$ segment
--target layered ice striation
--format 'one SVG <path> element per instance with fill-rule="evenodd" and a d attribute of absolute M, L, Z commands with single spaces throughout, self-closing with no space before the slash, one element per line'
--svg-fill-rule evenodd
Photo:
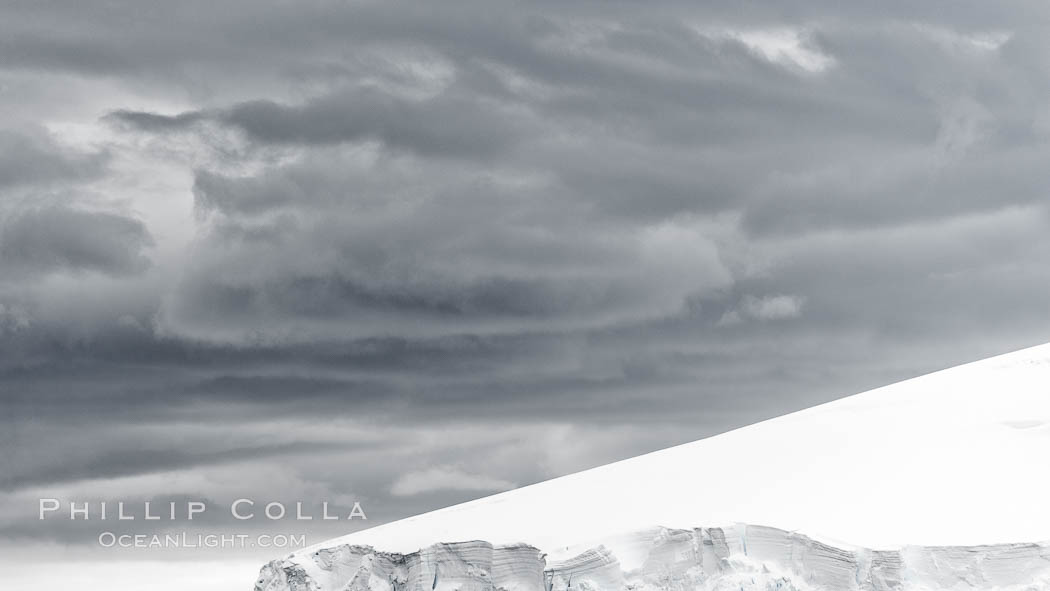
<path fill-rule="evenodd" d="M 409 554 L 382 552 L 367 546 L 344 545 L 315 551 L 304 557 L 273 561 L 262 568 L 255 586 L 256 591 L 357 591 L 446 590 L 477 591 L 503 589 L 510 591 L 530 591 L 544 589 L 544 558 L 540 551 L 528 545 L 494 546 L 486 542 L 474 541 L 457 543 L 436 544 Z"/>
<path fill-rule="evenodd" d="M 978 546 L 908 546 L 892 550 L 876 550 L 825 543 L 797 533 L 753 524 L 685 530 L 657 528 L 626 534 L 559 560 L 552 560 L 539 549 L 524 544 L 497 546 L 481 541 L 436 544 L 409 554 L 382 552 L 369 546 L 343 545 L 271 562 L 262 569 L 255 591 L 693 591 L 795 591 L 844 590 L 880 591 L 973 590 L 1027 591 L 1050 590 L 1050 545 L 1033 543 Z"/>

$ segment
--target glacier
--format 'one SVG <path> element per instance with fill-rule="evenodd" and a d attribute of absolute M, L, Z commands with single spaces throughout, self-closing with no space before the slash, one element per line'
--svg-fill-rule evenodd
<path fill-rule="evenodd" d="M 360 531 L 307 548 L 265 565 L 256 584 L 256 591 L 313 591 L 437 589 L 577 591 L 635 589 L 688 590 L 924 590 L 943 589 L 1050 590 L 1050 345 L 1043 345 L 929 374 L 744 427 L 730 432 Z"/>

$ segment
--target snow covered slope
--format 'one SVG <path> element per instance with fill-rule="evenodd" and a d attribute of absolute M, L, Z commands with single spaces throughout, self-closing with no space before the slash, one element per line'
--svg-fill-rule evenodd
<path fill-rule="evenodd" d="M 705 439 L 362 531 L 299 552 L 288 559 L 312 571 L 318 548 L 367 545 L 384 551 L 410 553 L 437 543 L 479 540 L 496 545 L 528 544 L 544 551 L 552 561 L 568 560 L 577 553 L 601 544 L 626 572 L 650 559 L 652 544 L 639 542 L 639 533 L 660 526 L 686 528 L 755 524 L 797 532 L 836 548 L 896 549 L 905 546 L 973 546 L 1050 540 L 1050 345 L 1044 345 L 916 378 Z M 1001 546 L 1000 550 L 1036 548 L 1032 564 L 1045 565 L 1044 546 Z M 976 556 L 971 548 L 961 556 Z"/>

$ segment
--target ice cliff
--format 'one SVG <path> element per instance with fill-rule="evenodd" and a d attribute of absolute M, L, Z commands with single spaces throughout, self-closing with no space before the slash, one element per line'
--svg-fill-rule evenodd
<path fill-rule="evenodd" d="M 255 587 L 259 591 L 388 591 L 434 589 L 530 591 L 544 589 L 544 557 L 540 551 L 528 545 L 494 546 L 486 542 L 475 541 L 433 545 L 409 554 L 382 552 L 367 546 L 342 546 L 314 551 L 304 561 L 292 556 L 287 559 L 274 561 L 263 567 Z"/>
<path fill-rule="evenodd" d="M 1050 590 L 1050 545 L 1033 543 L 978 546 L 907 546 L 893 550 L 876 550 L 824 543 L 796 533 L 763 526 L 739 525 L 686 530 L 655 528 L 620 536 L 613 543 L 624 556 L 601 544 L 561 560 L 551 560 L 539 549 L 524 544 L 496 546 L 482 541 L 437 544 L 406 554 L 379 551 L 369 546 L 342 545 L 274 561 L 263 567 L 254 591 L 624 591 L 791 591 L 846 590 L 878 591 L 975 590 L 1025 591 Z"/>

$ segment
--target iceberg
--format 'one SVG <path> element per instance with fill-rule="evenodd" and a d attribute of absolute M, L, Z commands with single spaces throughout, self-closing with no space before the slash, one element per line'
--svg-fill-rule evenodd
<path fill-rule="evenodd" d="M 262 567 L 256 591 L 432 590 L 583 591 L 602 590 L 887 590 L 968 589 L 1025 590 L 1050 589 L 1050 345 L 1043 345 L 926 375 L 700 440 L 365 530 L 304 549 Z"/>

